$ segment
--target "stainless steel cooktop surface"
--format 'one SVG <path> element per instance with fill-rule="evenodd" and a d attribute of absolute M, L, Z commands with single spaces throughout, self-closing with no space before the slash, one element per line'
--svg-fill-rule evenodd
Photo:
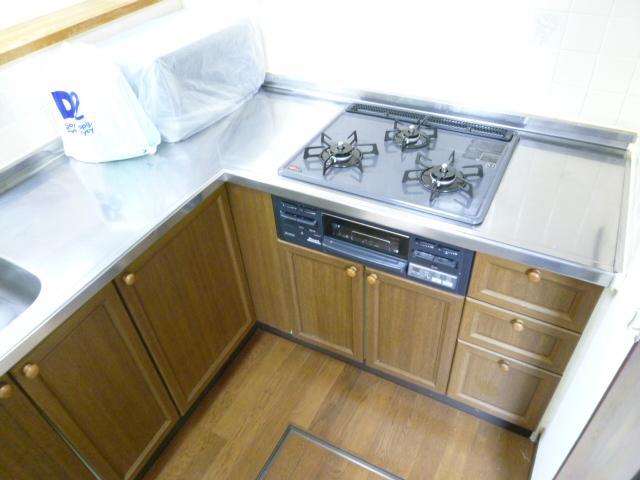
<path fill-rule="evenodd" d="M 280 169 L 281 175 L 330 188 L 414 209 L 460 222 L 473 225 L 482 223 L 519 137 L 508 129 L 416 112 L 391 109 L 369 105 L 354 104 L 338 117 L 322 132 Z"/>

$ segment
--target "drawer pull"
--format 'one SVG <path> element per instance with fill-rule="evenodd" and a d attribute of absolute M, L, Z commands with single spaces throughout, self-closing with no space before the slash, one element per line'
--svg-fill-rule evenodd
<path fill-rule="evenodd" d="M 518 332 L 522 332 L 524 329 L 524 323 L 517 319 L 512 319 L 511 322 L 513 331 Z"/>
<path fill-rule="evenodd" d="M 367 281 L 369 285 L 375 285 L 377 281 L 377 275 L 372 273 L 373 274 L 368 275 L 367 277 Z"/>
<path fill-rule="evenodd" d="M 525 272 L 530 282 L 536 284 L 540 282 L 541 280 L 541 272 L 537 269 L 529 269 Z"/>
<path fill-rule="evenodd" d="M 5 400 L 10 398 L 13 394 L 13 389 L 12 385 L 8 384 L 0 384 L 0 400 Z"/>
<path fill-rule="evenodd" d="M 510 365 L 508 361 L 502 359 L 498 361 L 499 368 L 504 372 L 508 372 L 510 368 Z"/>
<path fill-rule="evenodd" d="M 357 269 L 355 266 L 351 266 L 346 269 L 346 275 L 350 278 L 354 278 L 357 274 Z"/>
<path fill-rule="evenodd" d="M 136 281 L 136 277 L 134 273 L 127 273 L 129 274 L 125 274 L 122 279 L 125 284 L 129 286 L 133 286 L 134 285 Z"/>
<path fill-rule="evenodd" d="M 39 365 L 35 364 L 28 363 L 28 364 L 23 365 L 22 372 L 26 378 L 33 380 L 33 379 L 37 378 L 40 372 Z"/>

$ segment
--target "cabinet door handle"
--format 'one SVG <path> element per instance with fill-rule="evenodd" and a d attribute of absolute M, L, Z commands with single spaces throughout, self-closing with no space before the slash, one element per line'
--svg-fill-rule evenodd
<path fill-rule="evenodd" d="M 40 372 L 39 365 L 35 364 L 28 363 L 23 366 L 22 371 L 22 372 L 26 378 L 31 379 L 31 380 L 37 378 Z"/>
<path fill-rule="evenodd" d="M 535 284 L 540 282 L 541 280 L 541 274 L 540 270 L 536 269 L 529 269 L 525 272 L 530 282 Z"/>
<path fill-rule="evenodd" d="M 375 285 L 377 281 L 377 277 L 378 278 L 376 274 L 372 273 L 367 276 L 367 281 L 369 285 Z"/>
<path fill-rule="evenodd" d="M 357 274 L 357 269 L 355 266 L 351 266 L 346 269 L 346 275 L 351 278 L 354 278 Z"/>
<path fill-rule="evenodd" d="M 3 383 L 1 384 L 0 385 L 0 400 L 5 400 L 10 398 L 13 394 L 13 389 L 12 385 L 4 383 Z"/>
<path fill-rule="evenodd" d="M 510 368 L 510 365 L 508 361 L 502 359 L 498 361 L 499 368 L 504 372 L 508 372 Z"/>
<path fill-rule="evenodd" d="M 513 331 L 517 332 L 521 332 L 524 330 L 524 326 L 523 322 L 517 319 L 512 319 L 511 322 Z"/>
<path fill-rule="evenodd" d="M 127 285 L 129 286 L 133 286 L 136 282 L 136 275 L 133 273 L 126 273 L 122 278 L 123 282 Z"/>

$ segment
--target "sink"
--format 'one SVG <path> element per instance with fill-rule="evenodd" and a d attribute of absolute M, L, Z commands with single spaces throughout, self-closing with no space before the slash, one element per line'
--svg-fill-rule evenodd
<path fill-rule="evenodd" d="M 41 283 L 38 277 L 20 267 L 5 259 L 0 258 L 0 331 L 8 325 L 31 305 L 35 301 L 39 294 L 41 289 Z"/>

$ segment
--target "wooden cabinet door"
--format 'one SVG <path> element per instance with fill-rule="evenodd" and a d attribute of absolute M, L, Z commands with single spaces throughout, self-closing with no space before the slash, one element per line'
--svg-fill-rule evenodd
<path fill-rule="evenodd" d="M 539 319 L 580 333 L 589 319 L 602 291 L 602 287 L 590 284 L 571 278 L 488 255 L 476 254 L 468 293 L 470 297 Z"/>
<path fill-rule="evenodd" d="M 369 366 L 418 385 L 443 394 L 446 389 L 452 362 L 464 298 L 371 269 L 366 270 L 366 319 L 367 341 L 366 362 Z"/>
<path fill-rule="evenodd" d="M 306 341 L 352 359 L 362 361 L 363 357 L 362 345 L 363 341 L 363 267 L 358 264 L 308 249 L 283 243 L 285 247 L 288 268 L 292 286 L 292 294 L 297 315 L 294 324 L 294 335 Z"/>
<path fill-rule="evenodd" d="M 450 397 L 506 420 L 529 429 L 535 428 L 543 413 L 559 381 L 559 376 L 546 371 L 459 340 L 456 351 L 447 393 Z"/>
<path fill-rule="evenodd" d="M 2 376 L 0 380 L 0 478 L 15 480 L 32 480 L 41 479 L 60 480 L 93 479 L 94 477 L 62 439 L 39 413 L 29 400 L 8 376 Z"/>
<path fill-rule="evenodd" d="M 227 189 L 229 193 L 231 209 L 238 237 L 257 320 L 285 332 L 291 332 L 293 327 L 294 310 L 284 256 L 278 241 L 271 195 L 229 183 Z"/>
<path fill-rule="evenodd" d="M 116 283 L 180 411 L 184 414 L 252 327 L 254 318 L 225 189 L 222 188 L 131 265 Z"/>
<path fill-rule="evenodd" d="M 536 366 L 561 374 L 580 338 L 579 334 L 564 329 L 538 320 L 468 298 L 465 303 L 464 312 L 459 334 L 459 338 L 466 341 L 529 363 Z"/>
<path fill-rule="evenodd" d="M 81 308 L 23 359 L 11 372 L 20 385 L 53 423 L 102 478 L 109 479 L 132 478 L 136 475 L 177 421 L 177 412 L 134 327 L 113 286 L 109 285 Z"/>

